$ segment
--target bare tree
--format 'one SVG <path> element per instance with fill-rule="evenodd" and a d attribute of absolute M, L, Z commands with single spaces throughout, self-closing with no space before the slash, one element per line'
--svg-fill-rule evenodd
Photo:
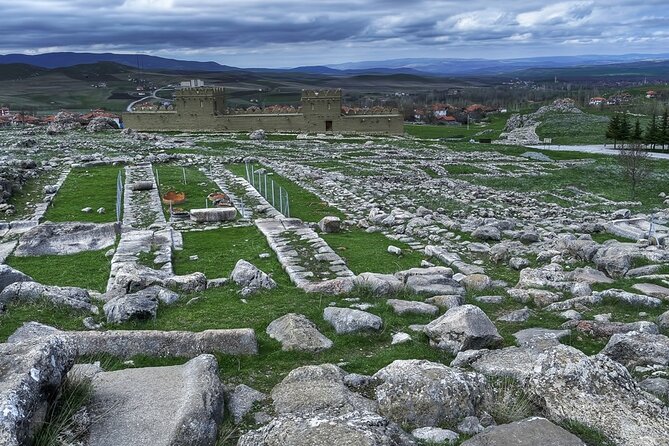
<path fill-rule="evenodd" d="M 644 149 L 643 144 L 635 143 L 622 147 L 619 152 L 618 161 L 622 168 L 625 179 L 630 183 L 631 189 L 631 195 L 634 200 L 637 189 L 650 175 L 652 171 L 652 165 L 650 155 L 648 151 Z"/>

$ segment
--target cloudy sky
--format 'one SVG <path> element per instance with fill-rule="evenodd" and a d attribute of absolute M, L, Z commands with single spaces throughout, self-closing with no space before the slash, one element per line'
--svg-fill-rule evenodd
<path fill-rule="evenodd" d="M 449 1 L 441 0 L 99 0 L 0 0 L 1 24 L 0 53 L 38 53 L 55 51 L 134 52 L 194 60 L 214 60 L 220 63 L 244 67 L 279 67 L 412 57 L 508 58 L 545 55 L 614 54 L 637 52 L 650 53 L 669 52 L 669 0 L 586 0 L 564 1 L 530 0 L 515 1 L 487 0 Z"/>

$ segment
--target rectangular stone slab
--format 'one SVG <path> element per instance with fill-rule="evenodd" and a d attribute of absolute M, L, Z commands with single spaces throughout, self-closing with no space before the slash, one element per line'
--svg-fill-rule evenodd
<path fill-rule="evenodd" d="M 216 208 L 196 209 L 192 209 L 190 212 L 190 219 L 196 222 L 216 222 L 233 220 L 236 216 L 236 209 L 233 207 L 214 207 Z"/>
<path fill-rule="evenodd" d="M 156 357 L 186 357 L 190 358 L 203 354 L 254 355 L 258 353 L 257 341 L 254 330 L 249 328 L 233 329 L 217 329 L 198 332 L 176 331 L 138 330 L 82 331 L 62 331 L 49 326 L 34 322 L 28 322 L 18 329 L 9 337 L 8 342 L 13 343 L 28 341 L 51 335 L 64 335 L 73 341 L 78 348 L 79 355 L 90 355 L 107 354 L 122 358 L 130 358 L 134 356 L 141 355 Z"/>
<path fill-rule="evenodd" d="M 92 379 L 93 393 L 91 404 L 93 422 L 89 429 L 88 446 L 175 446 L 179 445 L 212 446 L 216 443 L 217 427 L 222 415 L 223 401 L 216 360 L 212 355 L 201 355 L 183 365 L 175 366 L 126 369 L 117 371 L 97 373 Z"/>

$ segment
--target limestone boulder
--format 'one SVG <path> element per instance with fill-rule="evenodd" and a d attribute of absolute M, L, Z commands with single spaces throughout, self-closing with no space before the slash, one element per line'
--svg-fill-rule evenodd
<path fill-rule="evenodd" d="M 430 297 L 438 295 L 465 295 L 465 288 L 459 283 L 446 274 L 425 274 L 423 275 L 412 275 L 407 277 L 405 283 L 407 289 L 414 293 Z"/>
<path fill-rule="evenodd" d="M 61 385 L 77 356 L 77 349 L 73 342 L 64 336 L 48 336 L 43 338 L 15 343 L 0 343 L 0 444 L 7 446 L 20 446 L 32 443 L 32 439 L 44 420 L 48 403 L 54 399 Z"/>
<path fill-rule="evenodd" d="M 669 337 L 659 334 L 654 334 L 631 331 L 632 332 L 614 334 L 601 352 L 603 354 L 627 367 L 630 370 L 637 366 L 643 366 L 656 365 L 665 366 L 669 365 Z"/>
<path fill-rule="evenodd" d="M 462 446 L 536 446 L 540 445 L 561 446 L 585 446 L 585 443 L 573 434 L 544 418 L 537 417 L 533 417 L 512 423 L 492 427 L 483 432 L 478 434 L 462 443 Z"/>
<path fill-rule="evenodd" d="M 395 277 L 394 275 L 366 272 L 360 274 L 354 278 L 355 285 L 370 292 L 373 296 L 383 296 L 392 295 L 398 293 L 404 286 L 403 282 Z"/>
<path fill-rule="evenodd" d="M 338 334 L 347 333 L 352 333 L 364 331 L 377 331 L 382 328 L 383 322 L 381 318 L 373 314 L 364 311 L 348 308 L 326 307 L 323 314 L 324 319 L 332 325 Z"/>
<path fill-rule="evenodd" d="M 94 409 L 90 417 L 94 420 L 89 429 L 88 446 L 126 446 L 131 444 L 138 446 L 212 446 L 216 444 L 218 427 L 223 413 L 223 394 L 218 375 L 218 365 L 213 355 L 200 355 L 183 365 L 162 367 L 134 368 L 110 372 L 97 373 L 92 380 L 93 394 L 90 407 Z"/>
<path fill-rule="evenodd" d="M 491 225 L 484 225 L 486 226 L 481 226 L 475 229 L 472 233 L 472 237 L 480 240 L 487 241 L 499 241 L 502 239 L 500 230 L 496 227 Z"/>
<path fill-rule="evenodd" d="M 440 364 L 424 360 L 396 360 L 376 373 L 373 378 L 381 382 L 375 391 L 380 414 L 401 425 L 409 425 L 423 427 L 455 424 L 468 416 L 477 414 L 479 406 L 483 399 L 486 381 L 484 376 L 473 372 L 467 372 Z"/>
<path fill-rule="evenodd" d="M 617 278 L 623 277 L 632 267 L 632 263 L 635 256 L 635 248 L 627 244 L 619 243 L 605 244 L 599 249 L 592 259 L 599 270 L 606 272 L 610 277 Z"/>
<path fill-rule="evenodd" d="M 417 443 L 396 424 L 377 414 L 366 412 L 352 412 L 341 415 L 321 414 L 307 414 L 303 415 L 285 414 L 278 417 L 265 426 L 257 430 L 246 433 L 239 440 L 237 446 L 324 446 L 328 445 L 349 446 L 413 446 Z"/>
<path fill-rule="evenodd" d="M 89 312 L 95 314 L 99 313 L 98 307 L 91 303 L 91 299 L 88 291 L 80 288 L 72 287 L 62 287 L 42 285 L 41 283 L 26 281 L 15 282 L 4 288 L 0 294 L 0 308 L 12 301 L 34 302 L 44 299 L 56 305 L 64 305 L 75 309 Z"/>
<path fill-rule="evenodd" d="M 118 226 L 114 223 L 103 224 L 87 223 L 54 223 L 46 222 L 31 229 L 22 235 L 14 254 L 19 257 L 31 256 L 75 254 L 82 252 L 100 250 L 111 247 L 115 244 L 118 233 Z"/>
<path fill-rule="evenodd" d="M 321 219 L 318 223 L 319 230 L 325 233 L 336 233 L 341 231 L 342 227 L 342 222 L 340 218 L 335 216 L 326 216 Z"/>
<path fill-rule="evenodd" d="M 146 320 L 155 319 L 158 307 L 157 297 L 141 291 L 140 292 L 119 296 L 108 301 L 103 307 L 104 312 L 108 323 L 116 324 L 132 320 Z"/>
<path fill-rule="evenodd" d="M 86 131 L 90 133 L 95 133 L 104 131 L 109 130 L 115 130 L 119 129 L 118 123 L 113 118 L 109 117 L 100 116 L 94 118 L 88 123 L 86 127 Z"/>
<path fill-rule="evenodd" d="M 430 339 L 430 344 L 436 347 L 456 354 L 460 351 L 472 349 L 491 348 L 501 346 L 503 340 L 493 323 L 479 307 L 469 304 L 449 309 L 445 314 L 431 322 L 424 329 L 425 333 Z"/>
<path fill-rule="evenodd" d="M 8 286 L 16 282 L 33 282 L 33 279 L 27 275 L 15 269 L 8 265 L 4 264 L 0 264 L 0 293 Z"/>
<path fill-rule="evenodd" d="M 263 401 L 267 399 L 267 395 L 243 384 L 241 384 L 235 387 L 229 398 L 228 405 L 228 410 L 232 416 L 234 421 L 236 424 L 240 423 L 245 416 L 251 411 L 255 403 Z"/>
<path fill-rule="evenodd" d="M 242 259 L 240 259 L 237 263 L 231 274 L 231 280 L 241 287 L 244 290 L 249 290 L 249 292 L 254 292 L 263 289 L 272 289 L 277 286 L 276 282 L 267 274 L 262 271 L 249 262 Z"/>
<path fill-rule="evenodd" d="M 348 389 L 344 382 L 345 372 L 335 365 L 329 364 L 300 367 L 291 371 L 282 381 L 273 388 L 271 395 L 276 413 L 280 414 L 307 415 L 326 412 L 339 415 L 356 411 L 376 412 L 376 403 Z"/>
<path fill-rule="evenodd" d="M 332 348 L 333 342 L 322 334 L 317 328 L 306 316 L 293 313 L 289 313 L 271 322 L 266 330 L 267 334 L 272 338 L 280 342 L 284 351 L 296 351 L 317 352 Z"/>
<path fill-rule="evenodd" d="M 649 399 L 640 389 L 624 366 L 604 355 L 587 356 L 573 347 L 559 345 L 541 353 L 533 365 L 529 378 L 524 383 L 525 390 L 529 397 L 542 408 L 546 417 L 552 421 L 572 420 L 592 428 L 602 433 L 617 445 L 630 446 L 644 446 L 666 442 L 666 435 L 669 430 L 669 415 L 664 407 Z"/>
<path fill-rule="evenodd" d="M 434 315 L 439 312 L 439 308 L 436 306 L 431 304 L 418 301 L 413 301 L 394 299 L 388 299 L 387 304 L 392 307 L 395 313 L 399 315 L 410 314 L 415 314 Z"/>

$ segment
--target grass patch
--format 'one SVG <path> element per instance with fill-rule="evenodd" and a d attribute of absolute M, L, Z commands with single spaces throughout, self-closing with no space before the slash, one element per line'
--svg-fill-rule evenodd
<path fill-rule="evenodd" d="M 471 174 L 484 173 L 483 169 L 467 164 L 455 164 L 451 165 L 447 165 L 443 167 L 447 170 L 449 174 L 454 175 Z"/>
<path fill-rule="evenodd" d="M 5 342 L 12 333 L 13 333 L 26 322 L 35 321 L 41 322 L 63 330 L 79 330 L 83 329 L 82 318 L 90 314 L 61 305 L 55 305 L 49 301 L 45 300 L 38 300 L 40 301 L 30 303 L 20 302 L 10 302 L 6 307 L 6 311 L 0 315 L 0 341 Z"/>
<path fill-rule="evenodd" d="M 562 427 L 579 437 L 587 446 L 615 446 L 615 443 L 613 442 L 600 432 L 586 425 L 576 421 L 569 420 L 562 423 Z"/>
<path fill-rule="evenodd" d="M 552 171 L 544 175 L 526 175 L 519 178 L 503 177 L 471 177 L 468 181 L 502 190 L 524 192 L 546 193 L 556 189 L 562 189 L 573 187 L 602 196 L 613 201 L 627 201 L 631 199 L 630 190 L 622 178 L 622 171 L 614 158 L 596 160 L 593 164 L 566 166 L 560 169 Z M 643 204 L 632 208 L 641 211 L 662 207 L 662 199 L 658 195 L 657 184 L 661 184 L 667 181 L 668 177 L 667 172 L 669 167 L 669 163 L 661 160 L 654 160 L 655 170 L 648 180 L 638 186 L 635 201 L 639 201 Z M 614 211 L 615 205 L 612 205 L 610 210 Z"/>
<path fill-rule="evenodd" d="M 174 205 L 174 208 L 181 208 L 185 210 L 204 208 L 207 206 L 206 199 L 209 194 L 220 190 L 217 185 L 198 169 L 193 167 L 184 167 L 172 165 L 162 165 L 155 168 L 157 172 L 159 183 L 159 192 L 161 195 L 171 191 L 185 192 L 186 198 L 184 203 Z M 169 205 L 163 205 L 166 217 L 169 218 Z M 184 170 L 185 172 L 186 181 L 184 184 Z"/>
<path fill-rule="evenodd" d="M 12 194 L 7 203 L 15 207 L 15 214 L 6 217 L 11 220 L 18 220 L 31 217 L 34 206 L 42 201 L 45 195 L 43 190 L 45 186 L 53 183 L 57 180 L 59 173 L 55 170 L 50 170 L 41 174 L 34 178 L 29 179 L 20 190 Z"/>
<path fill-rule="evenodd" d="M 6 263 L 30 276 L 36 281 L 46 285 L 69 286 L 84 288 L 102 292 L 105 290 L 111 267 L 111 261 L 104 255 L 108 249 L 96 251 L 90 251 L 67 255 L 50 255 L 31 257 L 22 257 L 10 256 Z"/>
<path fill-rule="evenodd" d="M 483 138 L 488 139 L 497 139 L 503 129 L 510 114 L 506 113 L 502 113 L 489 116 L 488 120 L 474 124 L 470 124 L 469 129 L 464 125 L 419 125 L 409 124 L 404 126 L 404 129 L 407 134 L 423 139 L 455 139 L 462 140 L 479 139 Z"/>
<path fill-rule="evenodd" d="M 289 180 L 275 173 L 270 169 L 262 165 L 255 163 L 254 170 L 264 168 L 272 175 L 268 175 L 268 185 L 271 178 L 275 183 L 276 202 L 278 203 L 278 189 L 280 185 L 288 192 L 290 204 L 290 216 L 298 218 L 304 221 L 316 222 L 321 220 L 324 216 L 337 216 L 345 219 L 345 215 L 337 209 L 329 205 L 314 194 L 306 190 Z M 246 178 L 245 164 L 231 164 L 226 166 L 233 173 L 241 177 Z M 272 201 L 270 196 L 270 203 Z"/>
<path fill-rule="evenodd" d="M 390 239 L 378 232 L 368 233 L 358 229 L 339 233 L 321 234 L 322 238 L 329 244 L 332 249 L 346 261 L 348 267 L 356 274 L 364 272 L 392 273 L 414 267 L 419 267 L 421 262 L 425 257 L 417 251 L 412 250 L 409 246 L 401 242 Z M 388 253 L 387 248 L 390 244 L 402 248 L 402 256 Z"/>
<path fill-rule="evenodd" d="M 57 399 L 49 405 L 45 421 L 40 430 L 35 437 L 33 446 L 54 446 L 62 444 L 71 444 L 86 437 L 88 426 L 77 420 L 77 412 L 89 403 L 93 394 L 93 389 L 90 379 L 82 378 L 75 379 L 67 378 L 62 385 Z"/>
<path fill-rule="evenodd" d="M 173 253 L 173 264 L 176 274 L 189 274 L 195 272 L 202 272 L 209 278 L 225 277 L 229 276 L 238 260 L 243 259 L 249 261 L 265 272 L 273 275 L 275 279 L 287 284 L 288 280 L 273 252 L 268 245 L 266 239 L 255 226 L 244 226 L 246 227 L 223 228 L 213 230 L 183 233 L 184 249 Z M 265 259 L 259 258 L 260 253 L 269 253 L 271 258 Z M 197 255 L 199 260 L 189 260 L 192 255 Z"/>
<path fill-rule="evenodd" d="M 186 301 L 194 295 L 187 296 L 172 306 L 160 307 L 157 320 L 124 324 L 120 328 L 199 331 L 212 328 L 231 328 L 250 327 L 255 329 L 259 344 L 259 355 L 250 357 L 218 356 L 224 380 L 229 383 L 245 383 L 266 393 L 292 369 L 306 364 L 343 363 L 346 371 L 369 374 L 373 373 L 396 359 L 427 359 L 445 363 L 453 358 L 448 354 L 429 347 L 426 336 L 414 333 L 414 340 L 406 344 L 391 346 L 390 341 L 393 331 L 408 331 L 408 324 L 427 323 L 434 317 L 422 315 L 398 316 L 384 303 L 377 302 L 369 311 L 382 317 L 384 321 L 384 329 L 377 333 L 337 335 L 334 330 L 322 317 L 323 310 L 332 302 L 340 306 L 350 305 L 344 298 L 367 298 L 362 291 L 338 297 L 309 294 L 280 282 L 278 287 L 270 291 L 261 292 L 248 298 L 246 304 L 239 300 L 238 288 L 232 285 L 195 294 L 201 298 L 186 307 Z M 270 338 L 264 331 L 271 321 L 290 312 L 304 314 L 315 323 L 321 332 L 334 341 L 334 347 L 330 350 L 315 354 L 282 351 L 279 343 Z"/>
<path fill-rule="evenodd" d="M 537 134 L 542 140 L 545 138 L 552 138 L 553 144 L 600 144 L 606 142 L 605 135 L 606 130 L 609 121 L 609 117 L 585 113 L 563 113 L 553 112 L 548 113 L 541 117 L 541 123 L 537 129 Z"/>
<path fill-rule="evenodd" d="M 119 166 L 104 166 L 100 167 L 72 169 L 66 180 L 49 207 L 44 217 L 46 221 L 58 222 L 79 221 L 84 222 L 103 223 L 116 221 L 115 209 L 117 194 L 117 179 L 119 171 L 123 173 L 123 168 Z M 104 207 L 106 211 L 104 214 L 99 214 L 95 211 L 100 207 Z M 89 206 L 93 211 L 89 213 L 85 213 L 80 210 Z"/>

